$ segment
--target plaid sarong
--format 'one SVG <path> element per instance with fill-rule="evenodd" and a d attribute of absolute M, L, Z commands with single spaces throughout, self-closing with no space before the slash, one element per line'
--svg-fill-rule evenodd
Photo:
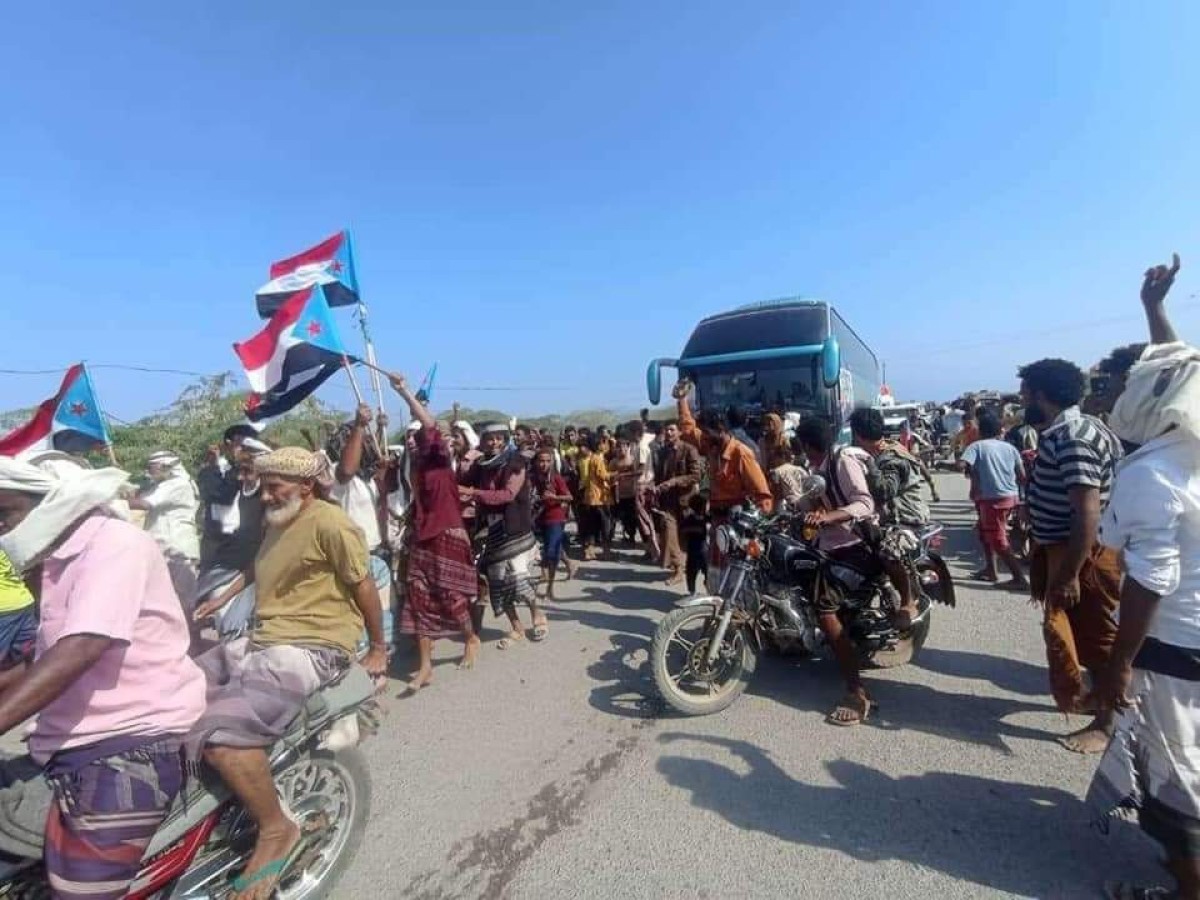
<path fill-rule="evenodd" d="M 206 710 L 189 735 L 189 747 L 201 747 L 207 744 L 246 748 L 270 746 L 283 735 L 304 706 L 307 697 L 346 668 L 350 661 L 343 652 L 330 648 L 281 644 L 263 647 L 244 637 L 211 649 L 196 659 L 207 680 Z"/>
<path fill-rule="evenodd" d="M 402 633 L 432 638 L 440 638 L 458 635 L 470 616 L 469 605 L 478 593 L 478 577 L 472 557 L 472 547 L 464 529 L 451 529 L 427 541 L 414 543 L 408 561 L 406 600 L 400 614 L 400 629 Z"/>

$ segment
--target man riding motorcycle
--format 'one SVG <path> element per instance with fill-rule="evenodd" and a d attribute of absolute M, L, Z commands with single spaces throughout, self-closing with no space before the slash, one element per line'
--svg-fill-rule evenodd
<path fill-rule="evenodd" d="M 183 738 L 204 711 L 204 676 L 188 657 L 189 629 L 160 549 L 152 537 L 109 510 L 128 476 L 116 468 L 81 472 L 63 481 L 28 463 L 0 457 L 0 546 L 39 595 L 40 614 L 34 659 L 0 673 L 0 734 L 37 715 L 27 756 L 0 765 L 0 850 L 11 856 L 44 860 L 50 888 L 56 898 L 120 898 L 136 876 L 145 850 L 183 785 Z"/>
<path fill-rule="evenodd" d="M 361 663 L 370 675 L 381 678 L 387 670 L 387 647 L 383 639 L 381 603 L 370 570 L 364 535 L 338 506 L 319 499 L 316 482 L 324 467 L 322 457 L 302 448 L 287 447 L 256 457 L 254 466 L 260 478 L 267 530 L 254 565 L 256 621 L 250 635 L 213 648 L 196 660 L 208 680 L 207 707 L 188 740 L 204 745 L 203 758 L 216 769 L 257 825 L 258 840 L 241 876 L 233 884 L 238 900 L 266 900 L 286 870 L 303 836 L 279 803 L 266 750 L 283 734 L 311 694 L 350 666 L 365 622 L 371 648 Z"/>
<path fill-rule="evenodd" d="M 856 527 L 858 523 L 876 524 L 878 519 L 875 501 L 868 482 L 868 455 L 857 447 L 833 451 L 834 434 L 829 422 L 817 417 L 811 417 L 798 423 L 794 439 L 797 447 L 808 459 L 812 471 L 822 475 L 826 482 L 825 508 L 806 514 L 806 523 L 820 527 L 819 547 L 831 557 L 865 574 L 879 571 L 880 565 L 873 550 L 864 542 Z M 849 726 L 861 724 L 869 716 L 872 702 L 862 682 L 860 662 L 857 650 L 838 615 L 843 598 L 827 589 L 815 598 L 820 626 L 835 656 L 846 685 L 846 694 L 827 719 L 832 725 Z"/>

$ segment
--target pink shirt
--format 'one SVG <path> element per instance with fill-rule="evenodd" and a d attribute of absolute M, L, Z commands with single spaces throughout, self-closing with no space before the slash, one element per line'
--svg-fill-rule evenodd
<path fill-rule="evenodd" d="M 205 710 L 206 683 L 202 672 L 187 655 L 190 641 L 188 627 L 159 546 L 146 532 L 120 519 L 95 514 L 84 521 L 44 562 L 36 652 L 38 658 L 67 636 L 86 634 L 110 637 L 116 641 L 97 662 L 40 713 L 29 743 L 32 758 L 43 764 L 57 751 L 124 735 L 164 735 L 186 733 Z"/>
<path fill-rule="evenodd" d="M 875 503 L 867 479 L 865 466 L 862 461 L 867 452 L 855 447 L 847 447 L 828 458 L 822 468 L 829 485 L 825 496 L 831 509 L 843 509 L 856 519 L 876 519 Z M 827 552 L 860 543 L 861 539 L 855 531 L 851 522 L 823 528 L 819 534 L 819 548 Z M 838 507 L 838 495 L 833 491 L 832 478 L 837 480 L 845 505 Z M 829 471 L 836 457 L 836 472 Z"/>

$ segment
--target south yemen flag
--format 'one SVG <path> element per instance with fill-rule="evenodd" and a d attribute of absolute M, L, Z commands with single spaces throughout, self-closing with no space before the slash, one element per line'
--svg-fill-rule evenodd
<path fill-rule="evenodd" d="M 311 286 L 293 294 L 280 306 L 264 329 L 247 341 L 234 344 L 234 348 L 245 369 L 252 391 L 246 407 L 247 417 L 254 423 L 286 413 L 310 395 L 342 366 L 346 355 L 323 286 Z"/>
<path fill-rule="evenodd" d="M 350 235 L 348 231 L 344 231 L 290 258 L 274 262 L 270 268 L 270 281 L 256 292 L 257 309 L 262 318 L 269 318 L 296 292 L 318 285 L 324 289 L 327 303 L 332 307 L 350 306 L 359 303 L 359 294 L 354 265 Z"/>
<path fill-rule="evenodd" d="M 51 450 L 79 453 L 110 443 L 109 434 L 88 373 L 84 365 L 80 363 L 70 367 L 56 395 L 40 404 L 30 421 L 0 438 L 0 455 L 13 457 Z"/>

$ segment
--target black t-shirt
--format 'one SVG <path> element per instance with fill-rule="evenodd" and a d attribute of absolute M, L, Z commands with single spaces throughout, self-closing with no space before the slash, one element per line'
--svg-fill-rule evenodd
<path fill-rule="evenodd" d="M 239 513 L 239 526 L 234 532 L 226 534 L 210 526 L 202 542 L 201 570 L 223 568 L 238 571 L 247 571 L 252 566 L 263 538 L 264 520 L 262 500 L 258 492 L 248 495 L 239 490 L 237 498 Z"/>

